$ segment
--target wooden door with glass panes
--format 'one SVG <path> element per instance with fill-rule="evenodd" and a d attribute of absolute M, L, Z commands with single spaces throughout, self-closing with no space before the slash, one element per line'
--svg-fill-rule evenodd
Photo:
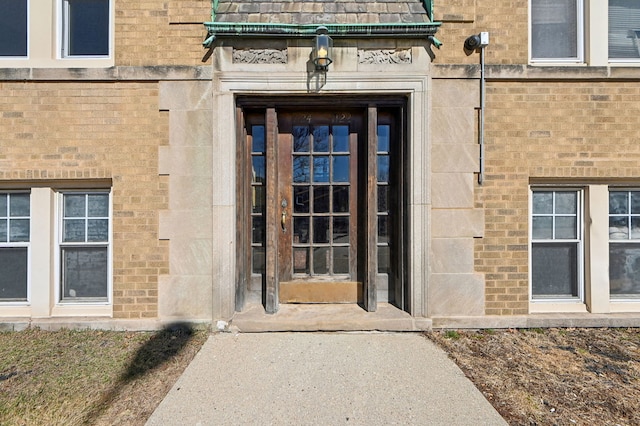
<path fill-rule="evenodd" d="M 367 310 L 375 311 L 378 300 L 406 308 L 405 288 L 407 283 L 404 250 L 404 152 L 404 100 L 385 101 L 385 108 L 371 103 L 353 102 L 356 106 L 324 108 L 279 106 L 277 100 L 248 99 L 238 110 L 238 155 L 237 206 L 238 210 L 236 272 L 236 310 L 242 310 L 246 299 L 254 302 L 261 298 L 267 312 L 276 313 L 279 303 L 362 303 Z"/>
<path fill-rule="evenodd" d="M 362 299 L 362 285 L 357 280 L 358 238 L 358 146 L 362 129 L 362 114 L 355 111 L 345 110 L 328 113 L 317 111 L 281 112 L 278 116 L 277 155 L 277 178 L 276 200 L 279 222 L 277 227 L 278 253 L 279 302 L 284 303 L 321 303 L 356 302 Z"/>

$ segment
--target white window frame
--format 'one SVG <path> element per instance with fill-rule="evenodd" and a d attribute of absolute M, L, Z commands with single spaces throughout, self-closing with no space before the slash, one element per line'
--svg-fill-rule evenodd
<path fill-rule="evenodd" d="M 28 242 L 10 242 L 0 241 L 0 248 L 21 248 L 26 247 L 27 251 L 27 266 L 26 289 L 26 300 L 6 300 L 0 299 L 0 306 L 20 306 L 29 305 L 31 300 L 31 251 L 31 238 L 32 218 L 33 212 L 30 204 L 30 214 L 29 216 L 30 236 Z M 30 203 L 31 204 L 30 190 L 16 190 L 4 191 L 0 191 L 0 196 L 3 196 L 7 194 L 29 194 Z"/>
<path fill-rule="evenodd" d="M 105 189 L 95 189 L 91 190 L 67 190 L 58 192 L 56 205 L 57 222 L 55 257 L 55 278 L 54 282 L 56 307 L 61 309 L 54 309 L 54 314 L 64 315 L 64 310 L 74 307 L 84 307 L 107 306 L 111 307 L 113 300 L 113 239 L 112 235 L 113 223 L 112 191 Z M 63 248 L 70 246 L 102 247 L 106 246 L 107 250 L 107 295 L 106 300 L 99 300 L 81 299 L 77 301 L 62 298 L 62 285 L 63 263 L 62 252 Z M 108 215 L 108 242 L 88 242 L 83 243 L 73 242 L 71 243 L 63 242 L 64 198 L 65 194 L 107 194 L 109 206 Z"/>
<path fill-rule="evenodd" d="M 533 57 L 533 39 L 532 4 L 534 0 L 530 0 L 528 5 L 529 9 L 528 20 L 528 44 L 529 60 L 531 64 L 568 65 L 584 64 L 585 60 L 585 23 L 586 19 L 584 2 L 589 0 L 576 0 L 577 46 L 577 58 L 537 58 Z"/>
<path fill-rule="evenodd" d="M 68 32 L 69 12 L 69 0 L 58 0 L 58 40 L 57 45 L 58 59 L 79 61 L 77 60 L 103 60 L 113 58 L 114 33 L 115 31 L 114 19 L 115 15 L 114 10 L 114 0 L 103 0 L 108 2 L 109 16 L 108 55 L 71 55 L 67 53 L 69 49 L 69 36 Z"/>
<path fill-rule="evenodd" d="M 585 260 L 584 222 L 585 200 L 583 188 L 573 187 L 561 187 L 555 186 L 551 187 L 537 186 L 532 186 L 529 192 L 529 273 L 529 297 L 531 310 L 535 312 L 535 306 L 554 305 L 560 310 L 569 311 L 586 312 L 586 307 L 584 303 L 585 297 L 585 274 L 584 270 Z M 533 293 L 533 272 L 532 257 L 533 245 L 536 243 L 551 242 L 549 241 L 562 242 L 575 242 L 577 246 L 577 284 L 577 296 L 573 297 L 536 297 Z M 533 196 L 534 192 L 575 192 L 577 195 L 577 210 L 576 214 L 577 224 L 577 239 L 573 240 L 557 239 L 533 239 Z M 541 311 L 546 311 L 549 307 L 543 307 Z M 552 212 L 552 216 L 556 216 L 555 212 Z"/>
<path fill-rule="evenodd" d="M 31 25 L 30 26 L 31 20 L 31 0 L 26 0 L 26 28 L 27 32 L 26 43 L 26 55 L 22 56 L 0 56 L 0 66 L 5 67 L 1 62 L 12 60 L 24 60 L 29 58 L 30 53 Z"/>
<path fill-rule="evenodd" d="M 626 295 L 624 294 L 618 295 L 609 293 L 610 300 L 613 302 L 640 302 L 640 294 L 635 295 L 631 294 Z M 611 235 L 609 231 L 608 238 L 609 245 L 608 249 L 610 253 L 611 244 L 621 245 L 626 244 L 640 244 L 640 238 L 632 238 L 631 234 L 629 234 L 627 239 L 611 239 Z M 609 190 L 609 194 L 616 192 L 626 193 L 628 198 L 630 193 L 640 191 L 640 188 L 632 188 L 610 187 Z M 626 216 L 630 222 L 633 216 L 640 218 L 640 214 L 632 214 L 630 210 L 625 214 L 612 214 L 608 207 L 608 217 L 610 220 L 612 216 Z M 611 258 L 609 255 L 609 263 L 611 262 Z M 627 207 L 631 207 L 629 203 Z"/>

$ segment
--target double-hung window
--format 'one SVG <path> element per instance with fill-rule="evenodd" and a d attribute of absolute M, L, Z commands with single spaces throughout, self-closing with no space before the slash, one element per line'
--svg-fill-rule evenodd
<path fill-rule="evenodd" d="M 110 217 L 110 197 L 108 192 L 68 192 L 62 194 L 62 218 L 60 244 L 61 277 L 60 296 L 61 302 L 109 302 Z"/>
<path fill-rule="evenodd" d="M 619 298 L 640 297 L 640 190 L 631 191 L 621 190 L 610 190 L 609 195 L 609 286 L 611 298 Z"/>
<path fill-rule="evenodd" d="M 532 300 L 582 300 L 583 295 L 582 286 L 582 250 L 581 199 L 581 191 L 568 189 L 562 190 L 534 189 L 532 193 L 532 225 L 531 262 Z"/>
<path fill-rule="evenodd" d="M 0 57 L 27 57 L 28 48 L 28 0 L 0 0 Z"/>
<path fill-rule="evenodd" d="M 110 29 L 110 0 L 62 0 L 63 9 L 62 18 L 62 57 L 104 57 L 109 55 Z"/>
<path fill-rule="evenodd" d="M 0 302 L 28 301 L 28 266 L 30 231 L 30 193 L 10 192 L 0 193 Z"/>
<path fill-rule="evenodd" d="M 609 0 L 608 19 L 608 45 L 609 59 L 613 61 L 638 61 L 640 58 L 640 3 L 636 0 Z"/>
<path fill-rule="evenodd" d="M 584 26 L 583 13 L 583 0 L 531 0 L 531 31 L 530 44 L 532 61 L 551 62 L 583 62 L 583 30 Z"/>

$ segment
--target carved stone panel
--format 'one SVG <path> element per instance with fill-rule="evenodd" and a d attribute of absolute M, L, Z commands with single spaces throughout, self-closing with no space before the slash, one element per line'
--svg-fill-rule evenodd
<path fill-rule="evenodd" d="M 409 64 L 412 62 L 411 49 L 384 49 L 368 50 L 360 49 L 358 52 L 358 60 L 360 64 Z"/>
<path fill-rule="evenodd" d="M 287 51 L 286 49 L 278 50 L 280 49 L 234 49 L 232 58 L 233 63 L 256 64 L 286 64 L 288 60 Z"/>

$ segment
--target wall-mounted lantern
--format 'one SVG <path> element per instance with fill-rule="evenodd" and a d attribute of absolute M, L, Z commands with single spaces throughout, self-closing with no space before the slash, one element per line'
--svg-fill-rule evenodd
<path fill-rule="evenodd" d="M 321 26 L 316 29 L 316 35 L 314 41 L 314 49 L 312 55 L 312 60 L 317 70 L 326 72 L 329 66 L 333 61 L 331 57 L 332 53 L 333 41 L 328 34 L 328 28 Z"/>

